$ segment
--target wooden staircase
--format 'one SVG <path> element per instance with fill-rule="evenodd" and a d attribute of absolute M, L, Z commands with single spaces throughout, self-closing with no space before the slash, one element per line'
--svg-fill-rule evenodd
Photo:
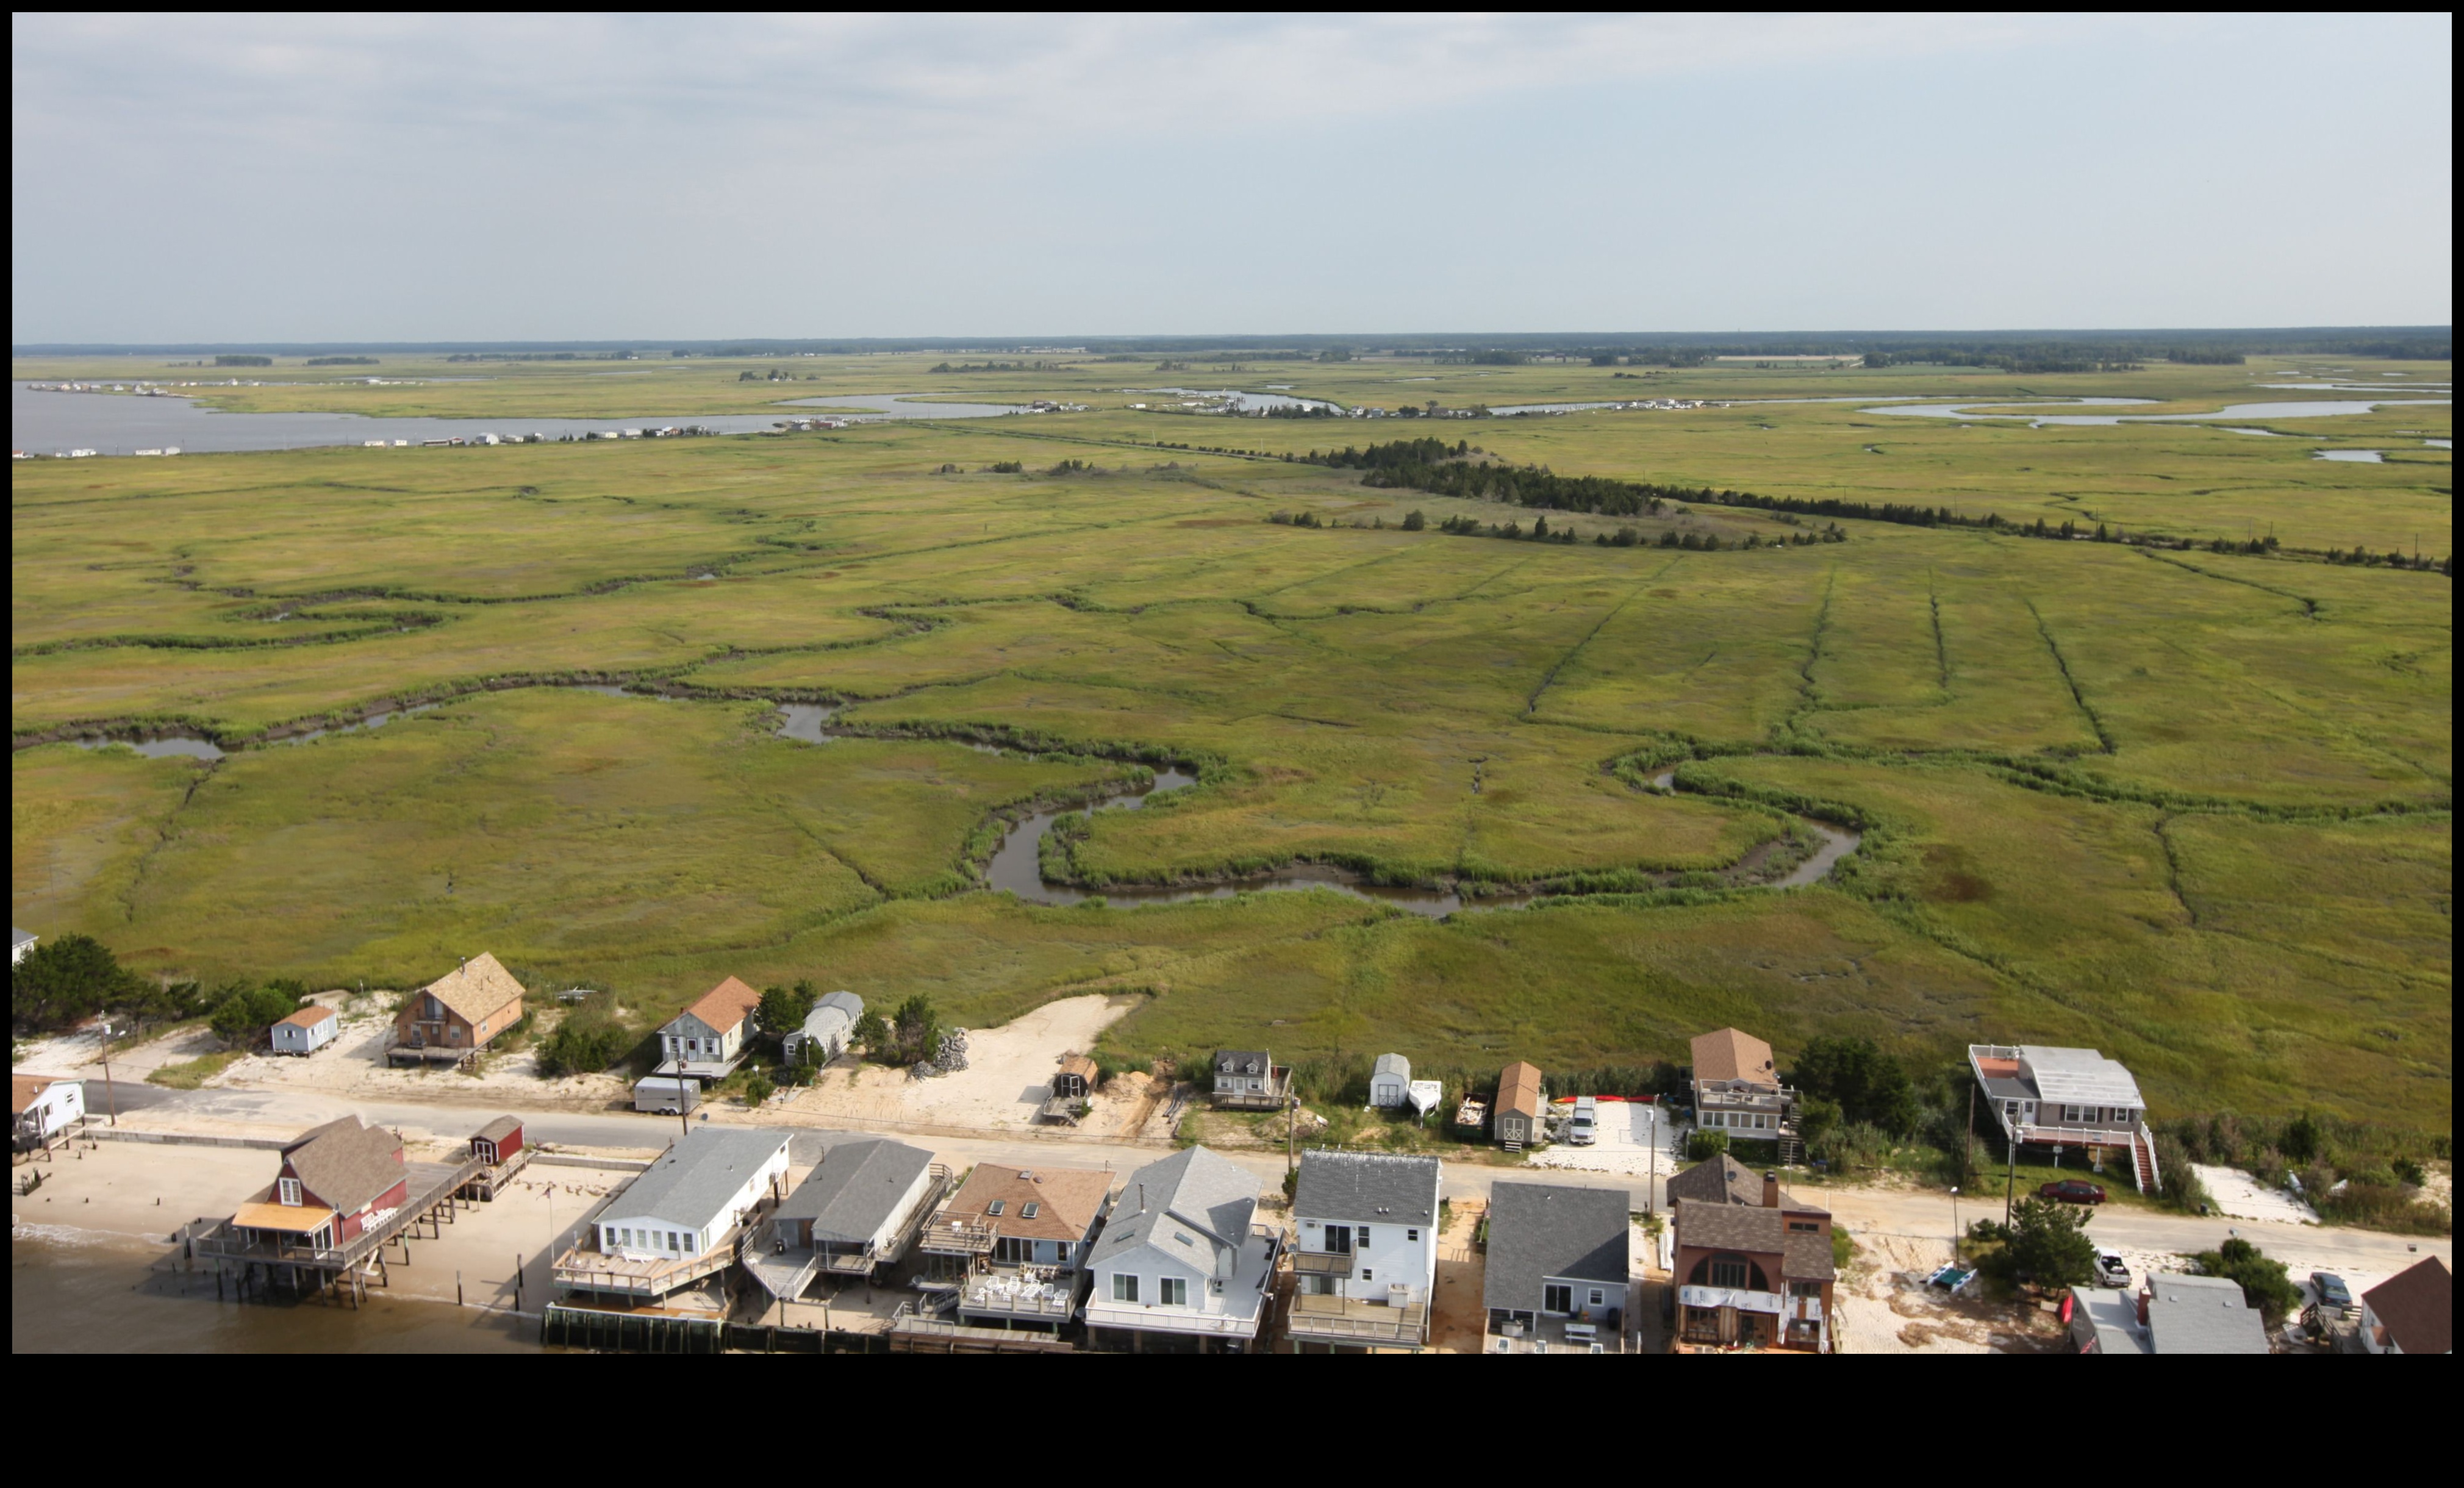
<path fill-rule="evenodd" d="M 2143 1121 L 2133 1132 L 2131 1142 L 2134 1174 L 2139 1190 L 2143 1194 L 2154 1193 L 2159 1189 L 2160 1176 L 2154 1149 L 2152 1134 Z"/>

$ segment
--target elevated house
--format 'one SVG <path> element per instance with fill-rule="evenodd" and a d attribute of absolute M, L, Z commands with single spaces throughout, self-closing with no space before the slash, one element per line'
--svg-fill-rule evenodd
<path fill-rule="evenodd" d="M 1281 1109 L 1288 1092 L 1289 1067 L 1275 1066 L 1266 1051 L 1219 1050 L 1213 1058 L 1213 1104 L 1219 1107 L 1242 1109 Z"/>
<path fill-rule="evenodd" d="M 85 1114 L 82 1082 L 71 1077 L 12 1072 L 12 1149 L 19 1151 L 48 1148 L 50 1142 L 79 1121 Z"/>
<path fill-rule="evenodd" d="M 311 1004 L 301 1008 L 273 1024 L 270 1032 L 273 1053 L 304 1056 L 332 1042 L 339 1032 L 340 1018 L 333 1008 Z"/>
<path fill-rule="evenodd" d="M 928 1151 L 890 1139 L 869 1139 L 836 1146 L 779 1206 L 758 1256 L 747 1256 L 758 1279 L 777 1296 L 793 1301 L 817 1274 L 863 1280 L 903 1258 L 936 1203 L 948 1190 L 951 1175 Z"/>
<path fill-rule="evenodd" d="M 757 1027 L 755 1014 L 761 995 L 731 974 L 659 1030 L 663 1061 L 653 1072 L 662 1076 L 715 1082 L 733 1073 L 740 1062 Z"/>
<path fill-rule="evenodd" d="M 558 1259 L 554 1273 L 560 1291 L 600 1294 L 636 1303 L 652 1303 L 728 1268 L 736 1260 L 738 1239 L 783 1193 L 789 1159 L 788 1133 L 756 1128 L 698 1126 L 672 1143 L 650 1166 L 606 1202 L 590 1227 L 590 1248 L 575 1247 Z"/>
<path fill-rule="evenodd" d="M 2360 1341 L 2365 1352 L 2376 1354 L 2445 1355 L 2453 1352 L 2452 1273 L 2445 1258 L 2432 1256 L 2362 1293 Z"/>
<path fill-rule="evenodd" d="M 365 1230 L 390 1220 L 407 1202 L 410 1176 L 400 1138 L 387 1128 L 364 1127 L 358 1117 L 350 1115 L 308 1130 L 284 1147 L 275 1181 L 244 1203 L 230 1222 L 232 1229 L 278 1249 L 296 1248 L 318 1254 L 343 1249 Z"/>
<path fill-rule="evenodd" d="M 1623 1190 L 1507 1182 L 1494 1185 L 1486 1223 L 1486 1260 L 1483 1301 L 1487 1313 L 1485 1352 L 1621 1351 L 1623 1317 L 1633 1267 L 1629 1196 Z"/>
<path fill-rule="evenodd" d="M 825 1066 L 847 1052 L 855 1026 L 865 1015 L 863 998 L 846 991 L 830 993 L 818 1000 L 798 1030 L 788 1033 L 782 1041 L 784 1059 L 790 1065 Z"/>
<path fill-rule="evenodd" d="M 1398 1053 L 1378 1055 L 1374 1064 L 1370 1082 L 1369 1104 L 1372 1107 L 1390 1109 L 1406 1106 L 1410 1103 L 1411 1066 L 1407 1058 Z"/>
<path fill-rule="evenodd" d="M 1099 1349 L 1170 1352 L 1246 1352 L 1259 1342 L 1282 1244 L 1279 1234 L 1256 1222 L 1260 1185 L 1248 1171 L 1198 1146 L 1143 1167 L 1131 1175 L 1087 1262 L 1091 1285 L 1083 1312 L 1090 1346 Z"/>
<path fill-rule="evenodd" d="M 1301 1155 L 1292 1207 L 1294 1241 L 1288 1254 L 1294 1285 L 1285 1315 L 1284 1337 L 1295 1352 L 1384 1347 L 1417 1350 L 1426 1345 L 1435 1284 L 1442 1165 L 1436 1158 L 1312 1149 Z"/>
<path fill-rule="evenodd" d="M 1783 1163 L 1799 1161 L 1803 1155 L 1796 1126 L 1796 1092 L 1780 1083 L 1771 1044 L 1730 1026 L 1694 1038 L 1690 1042 L 1696 1128 L 1725 1132 L 1731 1142 L 1772 1143 L 1774 1159 Z"/>
<path fill-rule="evenodd" d="M 2082 1149 L 2100 1166 L 2105 1153 L 2127 1154 L 2138 1189 L 2145 1193 L 2158 1187 L 2159 1175 L 2152 1131 L 2145 1125 L 2145 1104 L 2129 1070 L 2095 1050 L 2078 1047 L 1970 1045 L 1968 1052 L 1976 1083 L 2010 1146 Z"/>
<path fill-rule="evenodd" d="M 1535 1065 L 1520 1061 L 1506 1065 L 1501 1073 L 1498 1094 L 1490 1118 L 1494 1139 L 1510 1151 L 1540 1141 L 1545 1137 L 1546 1100 L 1541 1070 Z"/>
<path fill-rule="evenodd" d="M 1830 1320 L 1835 1277 L 1829 1211 L 1782 1191 L 1775 1174 L 1764 1174 L 1760 1204 L 1740 1204 L 1732 1193 L 1715 1201 L 1680 1197 L 1673 1201 L 1677 1326 L 1680 1349 L 1749 1347 L 1831 1351 Z"/>
<path fill-rule="evenodd" d="M 917 1243 L 923 1265 L 916 1284 L 929 1290 L 956 1292 L 954 1307 L 961 1323 L 980 1326 L 1059 1329 L 1074 1316 L 1086 1262 L 1111 1205 L 1114 1178 L 1109 1171 L 1065 1168 L 1022 1169 L 1008 1164 L 979 1163 L 924 1230 Z"/>
<path fill-rule="evenodd" d="M 483 952 L 407 997 L 395 1019 L 393 1046 L 388 1050 L 389 1060 L 412 1062 L 459 1062 L 488 1044 L 523 1017 L 524 989 L 492 954 Z"/>

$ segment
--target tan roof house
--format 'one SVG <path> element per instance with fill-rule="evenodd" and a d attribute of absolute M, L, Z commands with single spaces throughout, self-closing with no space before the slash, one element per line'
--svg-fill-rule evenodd
<path fill-rule="evenodd" d="M 1507 1065 L 1501 1073 L 1497 1101 L 1492 1117 L 1492 1129 L 1499 1143 L 1512 1147 L 1539 1142 L 1545 1134 L 1544 1119 L 1545 1102 L 1542 1073 L 1536 1065 L 1519 1061 Z"/>
<path fill-rule="evenodd" d="M 523 1016 L 524 989 L 492 954 L 484 952 L 409 996 L 396 1015 L 396 1055 L 408 1051 L 418 1058 L 459 1058 L 489 1043 Z"/>
<path fill-rule="evenodd" d="M 1801 1155 L 1796 1135 L 1795 1092 L 1780 1083 L 1771 1044 L 1730 1026 L 1693 1038 L 1690 1043 L 1696 1127 L 1704 1131 L 1725 1131 L 1731 1141 L 1772 1142 L 1777 1161 L 1792 1161 Z"/>
<path fill-rule="evenodd" d="M 762 995 L 731 974 L 659 1030 L 664 1060 L 656 1073 L 708 1079 L 721 1079 L 735 1069 L 758 1027 L 754 1015 Z"/>

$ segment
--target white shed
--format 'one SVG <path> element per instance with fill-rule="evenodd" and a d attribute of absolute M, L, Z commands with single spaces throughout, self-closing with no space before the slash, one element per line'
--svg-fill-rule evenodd
<path fill-rule="evenodd" d="M 848 992 L 839 990 L 819 999 L 800 1029 L 787 1035 L 783 1041 L 783 1054 L 790 1064 L 824 1065 L 845 1052 L 855 1025 L 864 1016 L 864 1000 Z"/>
<path fill-rule="evenodd" d="M 301 1008 L 271 1026 L 272 1050 L 277 1054 L 305 1056 L 333 1041 L 339 1032 L 340 1018 L 333 1008 L 311 1004 Z"/>
<path fill-rule="evenodd" d="M 1408 1104 L 1411 1080 L 1411 1068 L 1408 1059 L 1399 1054 L 1389 1053 L 1376 1057 L 1371 1077 L 1369 1103 L 1372 1106 L 1383 1108 L 1400 1107 Z"/>

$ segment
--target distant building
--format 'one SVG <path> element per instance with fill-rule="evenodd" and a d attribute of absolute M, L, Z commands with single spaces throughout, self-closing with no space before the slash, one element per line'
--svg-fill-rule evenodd
<path fill-rule="evenodd" d="M 1220 1107 L 1258 1109 L 1279 1109 L 1283 1105 L 1288 1088 L 1289 1068 L 1274 1065 L 1267 1051 L 1218 1050 L 1214 1057 L 1213 1103 Z"/>
<path fill-rule="evenodd" d="M 486 1045 L 523 1016 L 524 989 L 492 954 L 484 952 L 407 996 L 395 1018 L 396 1053 L 409 1052 L 415 1057 L 457 1059 Z"/>
<path fill-rule="evenodd" d="M 1369 1105 L 1374 1107 L 1390 1108 L 1404 1106 L 1408 1103 L 1411 1083 L 1411 1067 L 1409 1060 L 1398 1052 L 1379 1055 L 1374 1064 L 1370 1083 Z"/>
<path fill-rule="evenodd" d="M 11 956 L 12 966 L 21 961 L 32 952 L 38 940 L 37 936 L 12 925 L 12 944 Z"/>
<path fill-rule="evenodd" d="M 2126 1151 L 2131 1155 L 2134 1179 L 2142 1193 L 2156 1189 L 2159 1176 L 2152 1134 L 2145 1125 L 2145 1103 L 2129 1070 L 2094 1049 L 2077 1047 L 1970 1045 L 1969 1055 L 1976 1084 L 2012 1145 Z"/>
<path fill-rule="evenodd" d="M 275 1023 L 270 1030 L 274 1053 L 305 1056 L 333 1041 L 339 1031 L 340 1019 L 333 1008 L 311 1004 L 301 1008 Z"/>
<path fill-rule="evenodd" d="M 1705 1131 L 1724 1131 L 1731 1141 L 1772 1142 L 1777 1159 L 1786 1162 L 1797 1159 L 1796 1093 L 1780 1083 L 1771 1044 L 1731 1026 L 1697 1037 L 1690 1041 L 1696 1127 Z"/>
<path fill-rule="evenodd" d="M 816 1003 L 799 1030 L 785 1035 L 782 1050 L 788 1064 L 823 1066 L 846 1053 L 855 1025 L 864 1016 L 864 1000 L 850 992 L 841 991 L 826 995 Z"/>
<path fill-rule="evenodd" d="M 657 1074 L 706 1080 L 721 1080 L 736 1069 L 757 1026 L 754 1016 L 761 995 L 731 974 L 659 1030 L 664 1060 Z"/>
<path fill-rule="evenodd" d="M 84 1116 L 82 1082 L 70 1077 L 12 1072 L 12 1147 L 19 1151 L 47 1146 L 49 1141 Z"/>

